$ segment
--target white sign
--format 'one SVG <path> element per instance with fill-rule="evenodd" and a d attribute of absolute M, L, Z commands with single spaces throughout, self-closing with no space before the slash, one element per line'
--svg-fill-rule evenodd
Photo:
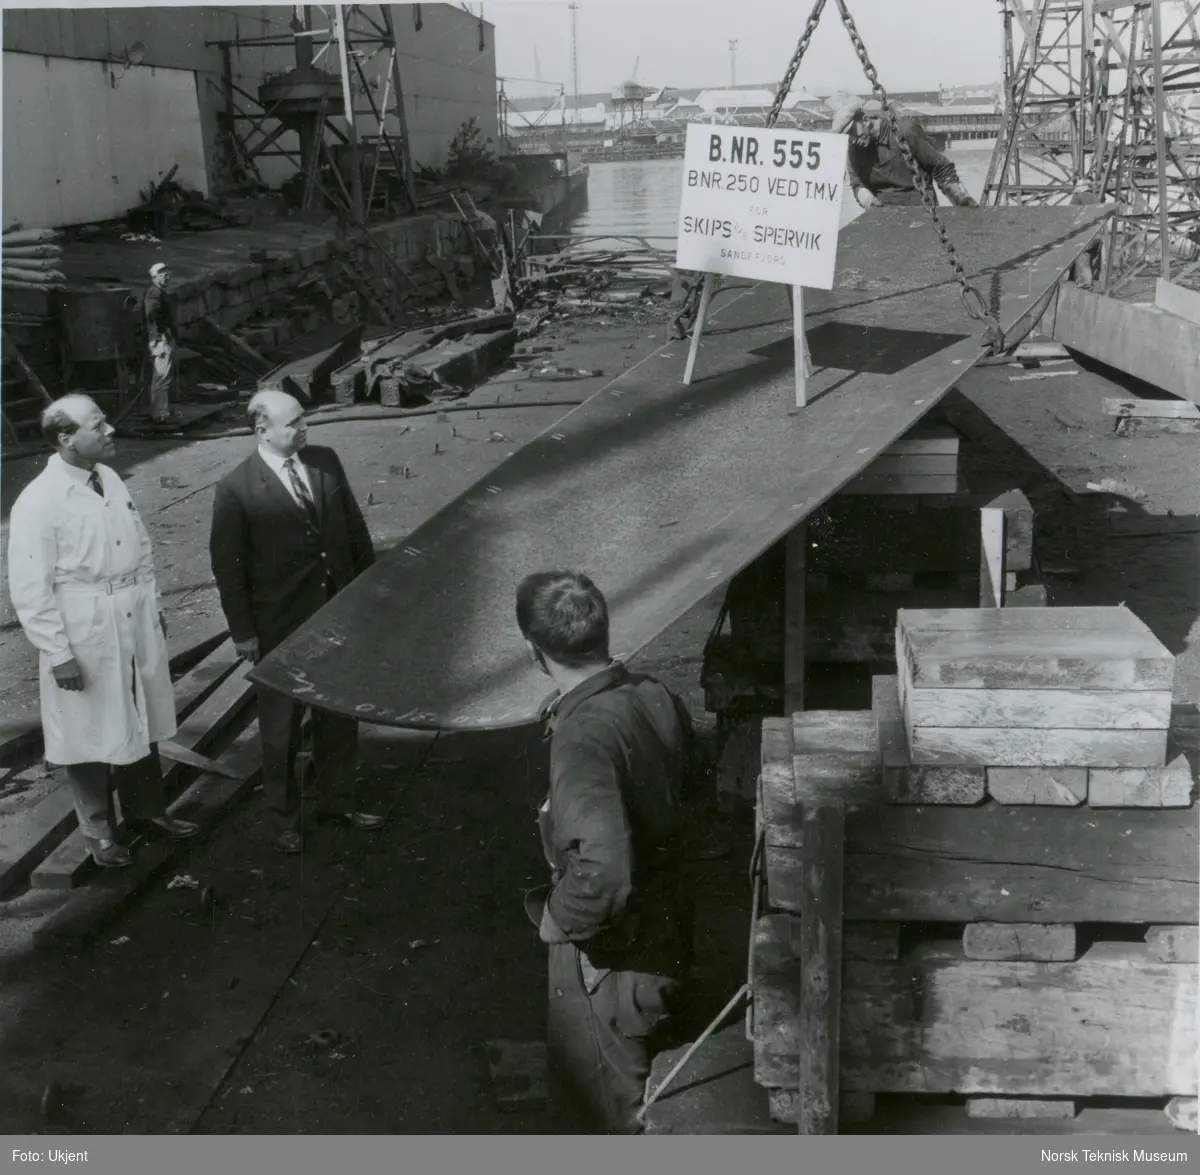
<path fill-rule="evenodd" d="M 833 288 L 848 146 L 846 135 L 791 130 L 697 124 L 688 125 L 683 173 L 676 265 L 679 269 L 751 278 L 795 286 L 829 289 Z"/>

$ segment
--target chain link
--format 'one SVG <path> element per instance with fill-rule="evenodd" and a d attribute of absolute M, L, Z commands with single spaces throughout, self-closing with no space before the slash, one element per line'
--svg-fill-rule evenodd
<path fill-rule="evenodd" d="M 989 311 L 983 298 L 971 284 L 939 214 L 935 189 L 925 176 L 900 130 L 895 110 L 872 62 L 845 0 L 835 0 L 843 22 L 875 96 L 881 105 L 895 140 L 920 192 L 923 204 L 929 214 L 959 287 L 960 296 L 968 316 L 986 325 L 989 349 L 995 353 L 1004 347 L 1004 332 L 998 321 Z"/>
<path fill-rule="evenodd" d="M 814 6 L 788 66 L 766 119 L 766 126 L 770 128 L 775 126 L 800 66 L 819 23 L 827 0 L 815 0 Z"/>

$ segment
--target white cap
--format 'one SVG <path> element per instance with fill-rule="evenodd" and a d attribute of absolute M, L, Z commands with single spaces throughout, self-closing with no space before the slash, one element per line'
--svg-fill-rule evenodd
<path fill-rule="evenodd" d="M 158 275 L 160 273 L 165 271 L 169 268 L 165 263 L 159 262 L 151 266 L 148 273 L 153 277 Z"/>

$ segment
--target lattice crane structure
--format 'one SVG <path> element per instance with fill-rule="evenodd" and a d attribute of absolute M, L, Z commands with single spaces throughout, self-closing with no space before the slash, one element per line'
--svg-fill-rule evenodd
<path fill-rule="evenodd" d="M 1200 0 L 1000 0 L 1004 27 L 1006 125 L 994 152 L 984 189 L 982 203 L 1051 205 L 1096 198 L 1118 206 L 1108 231 L 1103 284 L 1108 293 L 1118 293 L 1145 276 L 1152 265 L 1166 278 L 1185 282 L 1200 272 Z"/>

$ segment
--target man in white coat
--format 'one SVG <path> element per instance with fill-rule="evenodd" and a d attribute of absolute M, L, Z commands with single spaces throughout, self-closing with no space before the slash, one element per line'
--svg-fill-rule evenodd
<path fill-rule="evenodd" d="M 40 655 L 40 701 L 46 761 L 66 768 L 80 827 L 95 862 L 102 867 L 125 867 L 133 862 L 127 848 L 116 841 L 111 796 L 116 789 L 128 830 L 151 837 L 186 838 L 199 831 L 194 824 L 167 816 L 156 744 L 176 732 L 174 697 L 149 535 L 120 476 L 101 461 L 114 455 L 113 429 L 98 406 L 88 396 L 67 395 L 42 413 L 42 433 L 56 449 L 44 469 L 17 498 L 10 515 L 9 574 L 11 596 L 22 628 Z"/>

